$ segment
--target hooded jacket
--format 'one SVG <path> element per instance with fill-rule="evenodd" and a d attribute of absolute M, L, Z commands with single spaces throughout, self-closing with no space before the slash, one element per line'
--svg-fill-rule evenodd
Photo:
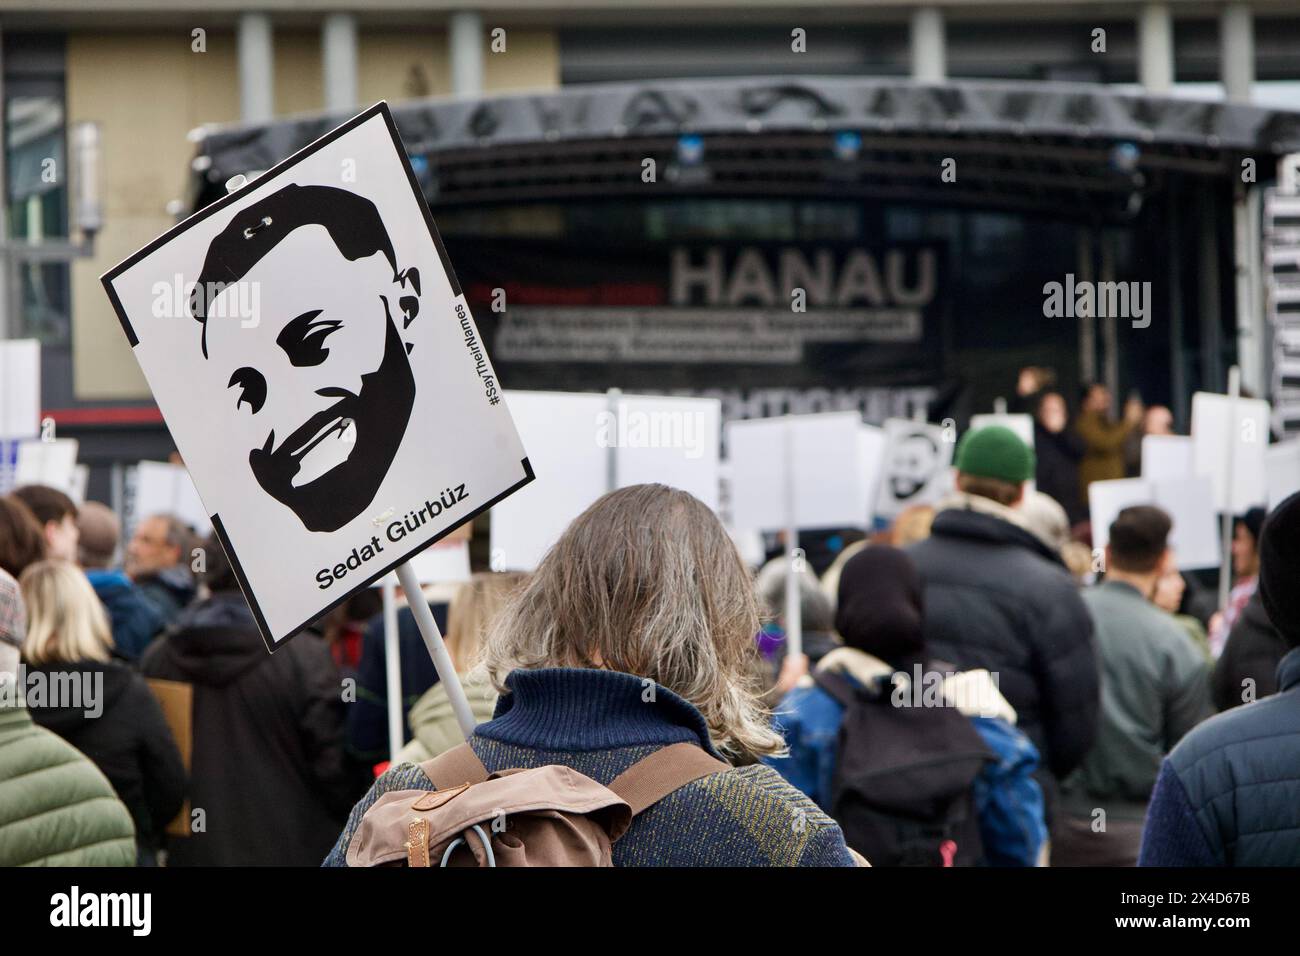
<path fill-rule="evenodd" d="M 193 685 L 191 805 L 204 811 L 204 829 L 170 841 L 169 865 L 315 865 L 332 844 L 352 798 L 343 759 L 343 691 L 329 650 L 318 637 L 305 632 L 269 655 L 241 594 L 224 592 L 191 606 L 178 619 L 175 630 L 152 644 L 141 663 L 146 675 Z"/>
<path fill-rule="evenodd" d="M 176 565 L 141 578 L 134 583 L 139 591 L 153 606 L 165 623 L 169 624 L 175 620 L 182 610 L 188 606 L 196 595 L 196 583 L 189 569 L 183 565 Z"/>
<path fill-rule="evenodd" d="M 180 753 L 157 700 L 141 676 L 120 664 L 86 660 L 70 664 L 28 665 L 28 706 L 34 722 L 59 735 L 88 757 L 104 774 L 132 815 L 139 845 L 147 852 L 159 848 L 165 827 L 181 808 L 185 796 L 186 776 Z M 48 688 L 75 686 L 79 692 L 66 706 L 51 706 L 53 694 L 41 699 L 32 684 L 35 679 Z"/>
<path fill-rule="evenodd" d="M 166 623 L 162 611 L 121 571 L 102 569 L 87 569 L 86 576 L 109 615 L 115 651 L 118 656 L 130 661 L 136 661 L 148 645 L 163 629 Z"/>
<path fill-rule="evenodd" d="M 925 613 L 923 633 L 928 653 L 963 670 L 982 668 L 999 675 L 999 688 L 1018 715 L 1018 725 L 1037 747 L 1047 767 L 1059 778 L 1075 768 L 1093 743 L 1098 729 L 1099 669 L 1090 617 L 1060 556 L 1021 525 L 1016 512 L 979 496 L 957 495 L 942 506 L 933 523 L 931 536 L 907 549 L 922 577 Z"/>

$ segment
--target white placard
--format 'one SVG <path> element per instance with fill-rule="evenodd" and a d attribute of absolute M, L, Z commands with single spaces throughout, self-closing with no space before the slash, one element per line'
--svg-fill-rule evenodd
<path fill-rule="evenodd" d="M 1271 510 L 1292 494 L 1300 491 L 1300 439 L 1283 442 L 1269 446 L 1265 453 L 1265 463 L 1268 507 Z"/>
<path fill-rule="evenodd" d="M 1154 482 L 1142 478 L 1095 481 L 1088 486 L 1093 548 L 1105 548 L 1108 543 L 1110 525 L 1124 508 L 1139 505 L 1155 505 L 1168 513 L 1172 522 L 1169 544 L 1174 551 L 1177 567 L 1181 570 L 1212 568 L 1220 564 L 1220 533 L 1213 508 L 1212 487 L 1207 476 L 1193 476 Z"/>
<path fill-rule="evenodd" d="M 528 392 L 511 390 L 506 394 L 518 429 L 526 445 L 538 477 L 531 485 L 492 508 L 490 535 L 490 566 L 494 571 L 533 570 L 570 522 L 609 489 L 609 451 L 597 442 L 597 432 L 602 416 L 609 411 L 609 401 L 603 393 Z"/>
<path fill-rule="evenodd" d="M 14 487 L 36 484 L 52 487 L 71 495 L 76 489 L 76 461 L 79 447 L 76 439 L 59 438 L 48 441 L 32 439 L 19 442 L 15 467 Z"/>
<path fill-rule="evenodd" d="M 603 419 L 604 427 L 598 434 L 599 441 L 616 441 L 616 486 L 621 487 L 650 482 L 663 484 L 689 492 L 716 512 L 718 508 L 721 402 L 717 399 L 681 397 L 628 395 L 617 398 L 615 412 Z"/>
<path fill-rule="evenodd" d="M 969 431 L 973 431 L 989 426 L 996 425 L 1008 428 L 1024 441 L 1032 450 L 1035 446 L 1033 417 L 1027 414 L 1011 413 L 985 413 L 971 416 Z"/>
<path fill-rule="evenodd" d="M 440 541 L 416 555 L 410 562 L 421 585 L 465 582 L 471 579 L 471 568 L 468 543 L 464 541 Z M 397 574 L 391 573 L 379 581 L 373 582 L 372 586 L 379 586 L 386 579 L 398 587 Z"/>
<path fill-rule="evenodd" d="M 173 515 L 191 527 L 198 535 L 205 536 L 211 529 L 211 522 L 188 470 L 183 466 L 166 462 L 140 461 L 136 467 L 131 526 L 135 526 L 148 517 L 154 515 Z"/>
<path fill-rule="evenodd" d="M 40 343 L 34 339 L 0 341 L 0 437 L 9 439 L 34 437 L 38 434 L 41 410 L 40 401 Z"/>
<path fill-rule="evenodd" d="M 721 404 L 717 399 L 623 394 L 509 391 L 507 396 L 520 433 L 540 477 L 528 488 L 493 509 L 491 528 L 491 565 L 494 570 L 532 570 L 573 519 L 611 488 L 654 482 L 687 491 L 717 511 L 720 491 L 719 452 Z"/>
<path fill-rule="evenodd" d="M 1192 396 L 1193 473 L 1211 477 L 1216 510 L 1240 514 L 1252 507 L 1266 503 L 1268 493 L 1265 478 L 1265 451 L 1269 441 L 1270 405 L 1264 400 L 1240 398 L 1235 400 L 1235 411 L 1229 411 L 1234 400 L 1226 395 L 1198 392 Z M 1227 485 L 1230 461 L 1232 481 L 1231 491 Z"/>
<path fill-rule="evenodd" d="M 270 650 L 347 597 L 531 480 L 531 467 L 386 105 L 377 104 L 176 227 L 105 274 L 102 281 L 254 612 Z"/>
<path fill-rule="evenodd" d="M 79 463 L 74 466 L 71 484 L 70 497 L 79 505 L 85 503 L 90 471 L 89 466 Z"/>
<path fill-rule="evenodd" d="M 855 411 L 729 422 L 726 427 L 729 459 L 732 470 L 732 511 L 737 530 L 775 530 L 784 528 L 790 516 L 799 528 L 866 528 L 873 502 L 869 496 L 871 483 L 860 416 Z M 795 490 L 793 517 L 786 514 L 786 455 L 787 429 L 789 437 L 789 460 Z"/>
<path fill-rule="evenodd" d="M 876 512 L 886 518 L 894 518 L 908 506 L 937 503 L 952 492 L 951 467 L 954 445 L 943 426 L 904 419 L 887 419 L 884 424 L 886 449 Z"/>
<path fill-rule="evenodd" d="M 1194 474 L 1193 442 L 1189 436 L 1161 435 L 1144 435 L 1141 442 L 1141 478 L 1151 481 L 1185 478 Z"/>
<path fill-rule="evenodd" d="M 869 531 L 874 525 L 876 516 L 875 507 L 881 496 L 888 448 L 888 440 L 884 428 L 862 423 L 859 427 L 859 434 L 861 450 L 861 465 L 864 474 L 865 498 L 867 509 L 863 519 L 863 526 Z"/>

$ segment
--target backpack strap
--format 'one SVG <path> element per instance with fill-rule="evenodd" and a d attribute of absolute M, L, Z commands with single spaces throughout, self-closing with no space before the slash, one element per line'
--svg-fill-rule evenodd
<path fill-rule="evenodd" d="M 662 748 L 637 762 L 617 776 L 607 787 L 630 805 L 633 816 L 640 813 L 682 787 L 704 777 L 731 769 L 731 765 L 709 754 L 696 743 L 680 742 Z"/>
<path fill-rule="evenodd" d="M 473 784 L 484 783 L 491 775 L 467 742 L 463 743 L 438 756 L 421 763 L 420 767 L 434 786 L 435 790 L 444 790 L 469 783 Z"/>

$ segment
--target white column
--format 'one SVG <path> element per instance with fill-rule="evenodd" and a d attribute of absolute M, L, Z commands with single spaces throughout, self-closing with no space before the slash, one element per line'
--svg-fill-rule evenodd
<path fill-rule="evenodd" d="M 947 79 L 944 17 L 942 10 L 936 7 L 920 7 L 912 12 L 910 41 L 912 78 L 918 82 L 941 83 Z"/>
<path fill-rule="evenodd" d="M 1169 7 L 1163 3 L 1145 3 L 1138 14 L 1138 63 L 1140 84 L 1150 93 L 1166 93 L 1171 90 L 1174 80 L 1174 56 L 1172 16 Z"/>
<path fill-rule="evenodd" d="M 1228 101 L 1250 102 L 1255 75 L 1255 59 L 1252 11 L 1248 4 L 1235 2 L 1227 5 L 1222 11 L 1220 24 L 1221 38 L 1221 78 Z"/>
<path fill-rule="evenodd" d="M 358 79 L 357 27 L 355 15 L 348 13 L 332 13 L 325 16 L 322 25 L 322 75 L 325 110 L 332 112 L 342 112 L 356 109 L 358 96 Z"/>
<path fill-rule="evenodd" d="M 449 19 L 448 38 L 450 53 L 452 92 L 460 96 L 479 96 L 483 90 L 484 60 L 484 29 L 481 15 L 475 11 L 458 11 L 452 13 Z"/>
<path fill-rule="evenodd" d="M 274 61 L 272 24 L 268 13 L 242 13 L 239 18 L 237 36 L 238 64 L 241 104 L 241 119 L 246 122 L 266 122 L 274 117 Z"/>

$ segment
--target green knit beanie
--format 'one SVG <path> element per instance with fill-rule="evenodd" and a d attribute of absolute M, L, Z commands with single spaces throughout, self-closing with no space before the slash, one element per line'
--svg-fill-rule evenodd
<path fill-rule="evenodd" d="M 1036 461 L 1034 452 L 1016 433 L 1004 426 L 992 425 L 965 433 L 955 450 L 954 465 L 958 471 L 969 475 L 994 479 L 1016 484 L 1032 479 L 1035 475 Z"/>

